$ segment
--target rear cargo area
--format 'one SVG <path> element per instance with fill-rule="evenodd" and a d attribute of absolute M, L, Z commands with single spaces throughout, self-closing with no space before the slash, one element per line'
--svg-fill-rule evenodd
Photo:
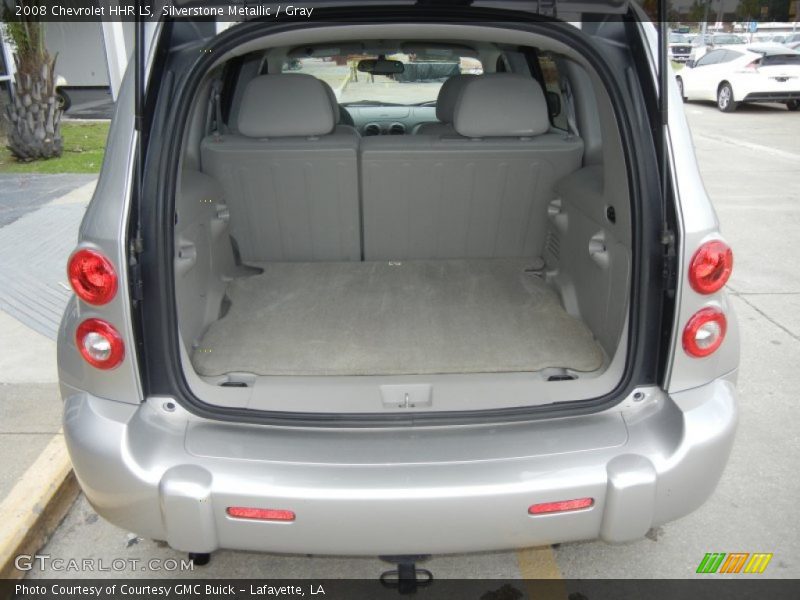
<path fill-rule="evenodd" d="M 434 92 L 435 101 L 411 104 L 404 90 L 417 89 L 384 77 L 379 84 L 396 95 L 396 102 L 343 103 L 314 71 L 336 63 L 312 57 L 316 46 L 303 47 L 308 73 L 283 72 L 296 47 L 265 47 L 247 55 L 253 69 L 240 73 L 225 127 L 209 127 L 207 99 L 223 69 L 209 75 L 200 94 L 185 141 L 186 150 L 175 192 L 174 237 L 174 282 L 184 375 L 194 394 L 208 404 L 252 410 L 345 414 L 417 410 L 442 411 L 483 410 L 554 404 L 597 397 L 614 389 L 625 370 L 632 241 L 630 194 L 621 139 L 608 98 L 576 61 L 540 56 L 540 63 L 574 85 L 576 121 L 569 125 L 565 104 L 559 117 L 549 88 L 527 71 L 453 75 Z M 382 110 L 405 123 L 404 133 L 370 134 L 369 123 Z M 365 48 L 402 48 L 407 39 L 357 40 Z M 496 57 L 481 45 L 474 50 L 492 65 Z M 373 93 L 379 87 L 364 83 L 357 93 Z"/>
<path fill-rule="evenodd" d="M 200 375 L 215 376 L 239 370 L 260 375 L 321 376 L 525 372 L 554 367 L 584 372 L 597 370 L 603 363 L 603 353 L 586 324 L 566 313 L 556 293 L 543 282 L 541 270 L 532 269 L 533 261 L 516 258 L 361 262 L 290 262 L 258 263 L 263 273 L 235 279 L 227 288 L 226 314 L 208 327 L 192 354 L 193 365 Z"/>

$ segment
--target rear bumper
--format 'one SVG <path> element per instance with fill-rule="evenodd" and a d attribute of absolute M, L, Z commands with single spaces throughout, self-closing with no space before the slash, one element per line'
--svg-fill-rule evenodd
<path fill-rule="evenodd" d="M 800 100 L 800 89 L 793 91 L 756 92 L 748 93 L 743 99 L 744 102 L 786 102 L 792 100 Z"/>
<path fill-rule="evenodd" d="M 669 397 L 657 391 L 625 411 L 535 423 L 464 427 L 375 430 L 321 430 L 236 425 L 199 420 L 178 408 L 164 410 L 165 399 L 152 398 L 140 407 L 103 400 L 65 386 L 65 435 L 77 477 L 90 502 L 102 517 L 143 536 L 167 540 L 174 549 L 199 553 L 226 548 L 281 552 L 366 555 L 463 552 L 521 547 L 594 538 L 614 542 L 638 539 L 651 527 L 685 515 L 700 506 L 713 491 L 726 464 L 733 441 L 737 414 L 733 381 L 724 379 Z M 228 505 L 287 509 L 296 512 L 295 522 L 259 522 L 230 518 L 225 512 Z M 526 511 L 531 504 L 587 497 L 596 499 L 592 508 L 554 515 L 530 516 Z"/>

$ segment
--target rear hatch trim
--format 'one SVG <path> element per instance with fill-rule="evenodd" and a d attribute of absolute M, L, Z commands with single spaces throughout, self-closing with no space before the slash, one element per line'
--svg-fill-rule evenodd
<path fill-rule="evenodd" d="M 659 355 L 666 341 L 661 335 L 663 289 L 660 235 L 662 210 L 659 202 L 644 202 L 642 198 L 660 198 L 657 156 L 650 132 L 633 121 L 638 114 L 630 95 L 629 81 L 614 72 L 585 37 L 570 25 L 522 12 L 475 9 L 448 10 L 440 8 L 361 7 L 358 13 L 340 10 L 322 11 L 312 23 L 266 21 L 240 24 L 209 40 L 197 41 L 206 49 L 195 58 L 183 81 L 176 82 L 169 100 L 171 108 L 164 122 L 154 123 L 142 195 L 156 200 L 142 205 L 145 248 L 141 254 L 144 296 L 139 317 L 142 328 L 142 355 L 146 364 L 145 377 L 147 395 L 172 396 L 191 413 L 204 418 L 227 421 L 299 426 L 339 426 L 358 427 L 463 424 L 543 419 L 588 414 L 605 410 L 624 400 L 637 385 L 649 385 L 656 381 Z M 598 398 L 562 402 L 543 406 L 445 412 L 377 413 L 308 413 L 264 411 L 209 405 L 193 395 L 186 379 L 180 356 L 172 260 L 173 237 L 172 216 L 182 136 L 176 133 L 184 130 L 191 100 L 208 68 L 221 56 L 240 45 L 264 35 L 306 27 L 329 26 L 336 23 L 367 24 L 404 20 L 411 22 L 475 24 L 544 34 L 567 43 L 583 54 L 607 87 L 620 126 L 632 198 L 633 245 L 632 283 L 625 373 L 614 390 Z M 636 31 L 636 19 L 631 14 L 624 19 L 628 39 L 643 44 Z M 651 121 L 658 118 L 656 106 L 648 107 Z M 648 78 L 640 77 L 643 86 L 653 84 Z"/>

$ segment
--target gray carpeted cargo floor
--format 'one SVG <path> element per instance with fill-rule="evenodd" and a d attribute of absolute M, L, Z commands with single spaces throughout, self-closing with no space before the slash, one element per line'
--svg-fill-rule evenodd
<path fill-rule="evenodd" d="M 556 295 L 537 277 L 527 272 L 525 259 L 497 259 L 493 260 L 441 260 L 394 263 L 381 262 L 313 263 L 265 263 L 263 274 L 233 281 L 227 290 L 231 303 L 228 314 L 210 326 L 193 356 L 193 364 L 200 375 L 220 375 L 234 370 L 266 375 L 344 375 L 491 372 L 525 372 L 554 366 L 589 372 L 602 366 L 603 356 L 588 327 L 565 312 Z"/>

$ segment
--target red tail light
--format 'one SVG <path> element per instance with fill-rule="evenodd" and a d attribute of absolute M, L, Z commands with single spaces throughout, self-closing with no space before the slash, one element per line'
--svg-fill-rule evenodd
<path fill-rule="evenodd" d="M 243 519 L 290 522 L 295 520 L 295 514 L 293 511 L 280 509 L 270 509 L 246 507 L 228 507 L 226 511 L 229 516 Z"/>
<path fill-rule="evenodd" d="M 721 289 L 728 280 L 731 274 L 733 265 L 733 256 L 732 251 L 723 241 L 715 240 L 704 244 L 695 252 L 689 267 L 689 278 L 692 288 L 700 294 L 711 294 Z"/>
<path fill-rule="evenodd" d="M 552 502 L 536 504 L 529 507 L 528 513 L 532 515 L 548 514 L 553 513 L 574 511 L 589 508 L 594 505 L 594 498 L 584 498 L 562 501 Z"/>
<path fill-rule="evenodd" d="M 117 290 L 117 276 L 111 262 L 101 254 L 93 250 L 87 249 L 80 249 L 70 257 L 68 264 L 68 275 L 71 286 L 80 299 L 92 305 L 103 305 L 112 300 Z"/>
<path fill-rule="evenodd" d="M 105 321 L 93 318 L 82 322 L 76 330 L 76 343 L 80 353 L 87 362 L 98 369 L 108 370 L 118 366 L 124 358 L 124 343 L 118 331 L 111 325 Z"/>
<path fill-rule="evenodd" d="M 726 316 L 718 308 L 707 307 L 699 311 L 689 319 L 682 336 L 683 347 L 687 354 L 694 357 L 706 357 L 718 349 L 724 339 L 727 328 Z"/>

